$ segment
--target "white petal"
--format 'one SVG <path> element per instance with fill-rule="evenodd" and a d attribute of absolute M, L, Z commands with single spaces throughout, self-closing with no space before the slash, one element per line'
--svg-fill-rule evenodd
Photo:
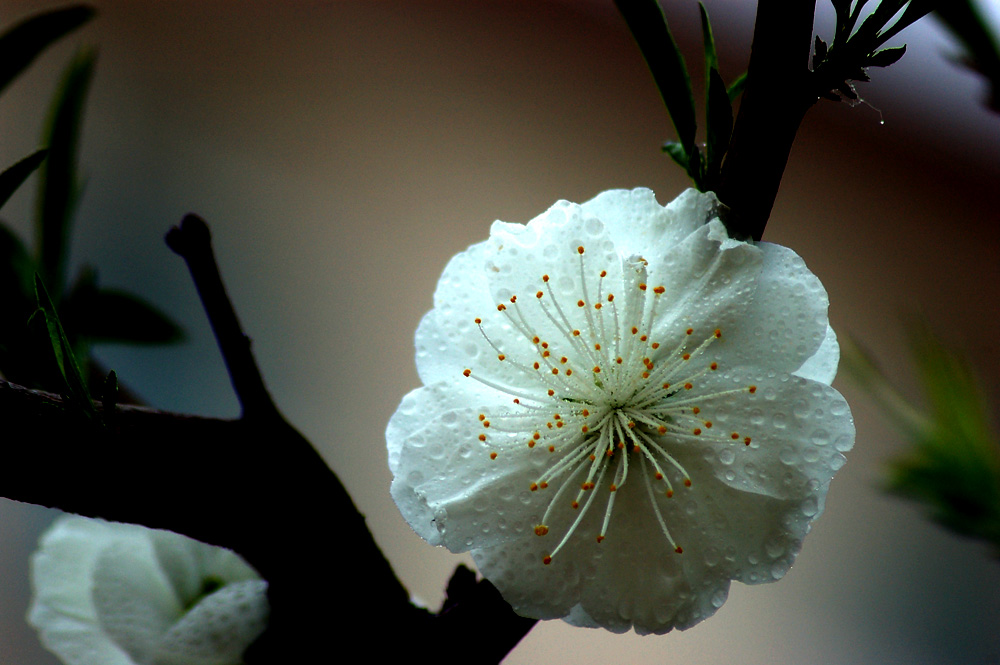
<path fill-rule="evenodd" d="M 651 190 L 644 188 L 638 188 L 633 190 L 607 190 L 581 206 L 587 216 L 601 220 L 619 253 L 624 256 L 639 255 L 651 262 L 658 260 L 657 251 L 680 244 L 684 238 L 708 222 L 718 205 L 716 197 L 710 193 L 704 194 L 689 188 L 665 207 L 660 206 Z"/>
<path fill-rule="evenodd" d="M 28 619 L 39 631 L 42 642 L 68 665 L 147 665 L 164 662 L 162 652 L 164 635 L 188 635 L 201 620 L 190 616 L 188 610 L 206 591 L 206 583 L 223 586 L 199 602 L 204 603 L 216 594 L 224 593 L 209 605 L 218 608 L 231 595 L 241 596 L 241 592 L 228 590 L 241 584 L 266 585 L 252 568 L 231 551 L 207 545 L 170 532 L 67 515 L 57 520 L 41 540 L 41 546 L 32 559 L 32 581 L 36 591 Z M 254 612 L 225 615 L 236 621 L 238 616 L 246 616 L 246 625 L 230 625 L 219 635 L 226 649 L 224 660 L 186 660 L 190 663 L 237 663 L 232 657 L 236 643 L 224 636 L 258 634 L 267 608 L 264 600 L 264 615 L 258 607 Z M 179 621 L 188 627 L 177 634 Z M 241 643 L 244 649 L 253 639 Z"/>
<path fill-rule="evenodd" d="M 439 383 L 431 389 L 421 389 L 410 394 L 407 401 L 415 414 L 423 414 L 424 426 L 409 431 L 398 444 L 399 450 L 391 491 L 400 511 L 417 533 L 431 544 L 443 545 L 456 552 L 466 551 L 476 544 L 491 544 L 530 533 L 541 514 L 538 497 L 528 489 L 536 471 L 525 456 L 502 455 L 492 460 L 490 453 L 508 446 L 479 441 L 478 436 L 483 429 L 478 418 L 482 406 L 448 410 L 450 396 L 456 392 Z M 395 422 L 390 424 L 390 437 L 403 436 L 400 418 L 394 417 Z"/>
<path fill-rule="evenodd" d="M 833 382 L 837 372 L 840 358 L 839 344 L 834 330 L 828 325 L 825 337 L 814 355 L 807 359 L 794 373 L 798 376 L 814 380 L 829 385 Z"/>
<path fill-rule="evenodd" d="M 189 611 L 159 639 L 155 661 L 158 665 L 232 665 L 241 661 L 243 652 L 266 628 L 269 611 L 266 595 L 267 583 L 258 579 L 229 584 L 202 599 L 198 604 Z"/>
<path fill-rule="evenodd" d="M 434 296 L 435 308 L 424 317 L 416 333 L 416 363 L 419 376 L 425 385 L 444 380 L 456 380 L 461 377 L 462 370 L 481 358 L 493 355 L 492 351 L 477 329 L 474 319 L 496 309 L 488 290 L 485 271 L 485 242 L 472 246 L 451 259 L 438 283 Z"/>
<path fill-rule="evenodd" d="M 754 365 L 780 372 L 793 372 L 799 369 L 806 360 L 816 354 L 827 333 L 828 325 L 828 296 L 818 278 L 808 270 L 803 260 L 792 250 L 768 243 L 760 243 L 759 248 L 763 254 L 763 268 L 757 280 L 757 288 L 750 306 L 737 327 L 726 331 L 726 347 L 729 365 Z"/>

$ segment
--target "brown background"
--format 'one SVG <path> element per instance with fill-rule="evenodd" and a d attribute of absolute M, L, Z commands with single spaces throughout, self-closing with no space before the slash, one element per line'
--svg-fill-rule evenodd
<path fill-rule="evenodd" d="M 403 394 L 417 385 L 411 338 L 447 258 L 487 235 L 491 220 L 526 221 L 561 197 L 579 202 L 611 187 L 650 186 L 665 203 L 686 187 L 684 176 L 657 148 L 672 132 L 645 66 L 609 2 L 96 2 L 100 18 L 46 55 L 0 99 L 0 163 L 7 165 L 34 149 L 59 71 L 79 43 L 99 45 L 100 59 L 87 113 L 82 164 L 89 177 L 74 237 L 73 262 L 99 265 L 104 284 L 138 290 L 185 324 L 190 341 L 173 349 L 100 349 L 99 356 L 154 406 L 231 417 L 238 409 L 182 264 L 162 246 L 162 233 L 188 210 L 212 222 L 220 261 L 273 393 L 286 413 L 341 475 L 387 555 L 413 593 L 436 606 L 451 569 L 464 558 L 427 546 L 408 529 L 389 498 L 383 427 Z M 902 62 L 860 88 L 873 106 L 822 105 L 806 119 L 765 237 L 799 252 L 830 290 L 832 325 L 867 345 L 915 398 L 900 316 L 920 310 L 952 344 L 966 349 L 997 396 L 1000 347 L 998 240 L 1000 119 L 978 108 L 979 83 L 944 62 L 952 43 L 929 22 L 904 33 L 912 48 Z M 916 509 L 878 491 L 884 461 L 905 447 L 867 398 L 840 379 L 858 421 L 858 444 L 832 486 L 827 507 L 791 573 L 779 584 L 750 588 L 737 584 L 719 615 L 689 631 L 661 637 L 618 636 L 549 622 L 536 628 L 505 662 L 818 664 L 907 663 L 996 663 L 1000 657 L 1000 570 L 981 547 L 949 535 L 923 520 Z M 53 664 L 22 619 L 28 602 L 27 557 L 52 512 L 0 499 L 0 663 Z M 752 2 L 707 1 L 723 48 L 723 76 L 742 72 L 752 29 Z M 677 0 L 664 3 L 693 69 L 699 65 L 696 4 Z M 332 514 L 293 548 L 332 542 L 330 575 L 346 574 L 331 564 L 352 547 L 337 538 L 338 515 Z M 21 192 L 3 215 L 28 238 L 31 196 Z M 55 3 L 2 0 L 0 18 L 4 24 Z M 375 639 L 391 639 L 392 629 L 372 617 Z M 431 656 L 448 644 L 413 644 Z M 829 34 L 828 10 L 817 21 Z"/>

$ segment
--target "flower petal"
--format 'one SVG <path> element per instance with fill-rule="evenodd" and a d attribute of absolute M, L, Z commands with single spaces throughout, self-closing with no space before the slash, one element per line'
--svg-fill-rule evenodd
<path fill-rule="evenodd" d="M 792 250 L 768 242 L 757 245 L 763 255 L 763 269 L 758 276 L 755 294 L 739 325 L 727 334 L 728 363 L 732 365 L 754 365 L 780 372 L 792 372 L 798 370 L 804 362 L 816 354 L 826 336 L 828 328 L 828 296 L 818 278 L 808 270 L 803 260 Z"/>

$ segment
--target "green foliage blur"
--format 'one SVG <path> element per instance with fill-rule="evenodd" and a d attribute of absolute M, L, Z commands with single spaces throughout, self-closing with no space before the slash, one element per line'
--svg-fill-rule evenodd
<path fill-rule="evenodd" d="M 15 383 L 65 394 L 81 403 L 105 390 L 106 378 L 89 357 L 94 343 L 166 344 L 182 339 L 181 329 L 166 316 L 135 295 L 99 286 L 97 271 L 86 265 L 70 281 L 67 276 L 68 248 L 73 218 L 83 192 L 77 161 L 81 139 L 83 112 L 97 57 L 93 49 L 80 49 L 70 62 L 54 95 L 42 135 L 42 148 L 0 173 L 0 209 L 35 171 L 38 177 L 34 248 L 30 248 L 0 219 L 0 375 Z M 47 47 L 91 19 L 95 12 L 87 6 L 71 6 L 30 17 L 0 35 L 0 92 L 30 65 Z"/>
<path fill-rule="evenodd" d="M 992 547 L 994 556 L 1000 558 L 1000 439 L 991 424 L 986 397 L 968 361 L 959 353 L 949 348 L 922 322 L 914 322 L 909 329 L 911 353 L 925 400 L 924 407 L 916 407 L 903 398 L 869 356 L 849 340 L 843 340 L 842 368 L 871 395 L 911 444 L 909 451 L 888 463 L 887 486 L 889 491 L 919 503 L 932 520 L 959 534 L 984 541 Z"/>

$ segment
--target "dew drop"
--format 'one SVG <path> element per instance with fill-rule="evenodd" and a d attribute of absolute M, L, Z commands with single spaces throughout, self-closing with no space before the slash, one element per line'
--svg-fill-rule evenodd
<path fill-rule="evenodd" d="M 812 443 L 817 446 L 823 446 L 828 445 L 830 440 L 830 436 L 828 432 L 824 429 L 818 429 L 813 432 L 811 437 Z"/>
<path fill-rule="evenodd" d="M 713 594 L 711 598 L 711 602 L 712 606 L 718 609 L 725 603 L 727 595 L 725 591 L 720 589 Z"/>
<path fill-rule="evenodd" d="M 719 451 L 718 456 L 719 461 L 723 464 L 728 466 L 732 464 L 735 460 L 736 454 L 732 447 L 727 447 Z"/>
<path fill-rule="evenodd" d="M 849 435 L 845 434 L 840 436 L 835 440 L 834 445 L 836 449 L 840 452 L 845 452 L 850 450 L 853 446 L 853 438 Z"/>
<path fill-rule="evenodd" d="M 416 486 L 422 483 L 424 479 L 424 476 L 422 472 L 414 470 L 410 472 L 407 476 L 407 483 L 411 486 Z"/>
<path fill-rule="evenodd" d="M 779 458 L 782 463 L 786 465 L 791 465 L 795 464 L 797 456 L 794 450 L 790 447 L 786 446 L 787 447 L 783 447 L 779 453 Z"/>
<path fill-rule="evenodd" d="M 772 417 L 772 426 L 776 429 L 785 429 L 787 426 L 787 418 L 784 413 L 775 413 Z"/>
<path fill-rule="evenodd" d="M 801 513 L 807 517 L 812 517 L 816 515 L 818 511 L 818 503 L 816 497 L 809 497 L 803 501 L 800 507 Z"/>
<path fill-rule="evenodd" d="M 785 553 L 785 545 L 777 538 L 770 538 L 765 544 L 765 550 L 769 558 L 775 559 L 781 556 Z"/>
<path fill-rule="evenodd" d="M 778 580 L 785 576 L 789 569 L 788 563 L 784 561 L 776 561 L 771 567 L 771 575 L 773 579 Z"/>

